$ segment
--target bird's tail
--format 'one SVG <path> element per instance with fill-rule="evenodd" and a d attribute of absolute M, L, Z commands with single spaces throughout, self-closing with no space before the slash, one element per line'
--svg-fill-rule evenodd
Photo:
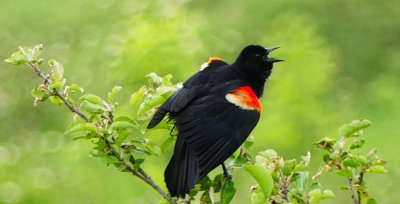
<path fill-rule="evenodd" d="M 183 140 L 178 138 L 175 146 L 174 153 L 164 173 L 165 179 L 166 184 L 171 196 L 185 197 L 185 194 L 189 193 L 190 189 L 192 189 L 199 179 L 198 170 L 196 162 L 193 157 L 192 154 L 187 145 Z"/>

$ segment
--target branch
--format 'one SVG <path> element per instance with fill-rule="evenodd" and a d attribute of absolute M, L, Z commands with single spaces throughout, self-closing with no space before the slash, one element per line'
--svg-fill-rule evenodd
<path fill-rule="evenodd" d="M 54 89 L 50 91 L 52 92 L 52 93 L 60 98 L 61 98 L 64 103 L 68 108 L 70 111 L 75 113 L 78 115 L 87 122 L 89 121 L 88 117 L 81 112 L 79 108 L 74 106 L 67 101 L 64 94 L 60 93 L 58 90 Z M 51 82 L 49 78 L 36 64 L 29 62 L 28 65 L 29 66 L 32 68 L 37 75 L 45 80 L 45 84 L 50 84 Z"/>
<path fill-rule="evenodd" d="M 107 146 L 111 151 L 111 155 L 118 159 L 121 162 L 125 169 L 132 173 L 135 177 L 136 176 L 152 187 L 154 189 L 172 204 L 178 203 L 170 196 L 158 185 L 154 181 L 143 169 L 139 168 L 137 170 L 127 163 L 116 150 L 109 142 L 107 138 L 104 138 L 105 142 Z M 85 122 L 89 122 L 89 118 L 77 107 L 71 104 L 66 98 L 64 94 L 55 89 L 50 90 L 50 92 L 61 99 L 70 111 L 76 114 L 82 118 Z M 45 84 L 51 84 L 51 80 L 40 68 L 36 63 L 28 62 L 27 65 L 32 68 L 35 73 L 45 81 Z M 113 114 L 109 111 L 110 117 L 110 123 L 112 123 Z"/>
<path fill-rule="evenodd" d="M 358 196 L 358 202 L 361 203 L 361 195 L 362 185 L 364 177 L 364 171 L 362 170 L 361 174 L 360 172 L 359 180 L 359 184 L 360 186 L 357 192 Z"/>
<path fill-rule="evenodd" d="M 284 175 L 282 169 L 279 169 L 279 173 L 283 183 L 280 188 L 280 189 L 283 194 L 283 199 L 287 201 L 289 204 L 290 200 L 289 195 L 288 196 L 289 190 L 288 191 L 289 184 L 290 179 L 292 175 L 292 173 L 290 176 L 286 177 Z"/>
<path fill-rule="evenodd" d="M 355 194 L 353 190 L 352 178 L 348 178 L 349 189 L 350 195 L 351 193 L 351 197 L 352 199 L 354 204 L 358 204 L 358 202 L 355 196 Z"/>

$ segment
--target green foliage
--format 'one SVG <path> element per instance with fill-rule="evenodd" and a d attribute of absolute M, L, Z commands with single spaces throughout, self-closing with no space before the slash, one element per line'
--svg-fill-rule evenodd
<path fill-rule="evenodd" d="M 31 91 L 35 105 L 46 100 L 58 105 L 64 104 L 76 115 L 65 131 L 65 135 L 71 135 L 75 139 L 89 139 L 93 145 L 90 156 L 100 157 L 101 162 L 107 165 L 112 165 L 122 172 L 130 172 L 137 176 L 157 190 L 164 198 L 159 203 L 171 202 L 175 204 L 176 200 L 165 194 L 143 170 L 142 166 L 149 156 L 161 156 L 175 141 L 173 133 L 161 143 L 153 142 L 147 133 L 146 126 L 157 107 L 167 100 L 169 96 L 183 85 L 171 83 L 172 75 L 159 76 L 154 73 L 147 74 L 148 85 L 141 87 L 131 95 L 129 102 L 133 111 L 133 116 L 124 115 L 118 116 L 114 114 L 118 104 L 115 100 L 117 94 L 123 88 L 115 85 L 107 95 L 107 101 L 94 94 L 83 94 L 84 89 L 76 84 L 67 84 L 65 79 L 63 66 L 55 60 L 49 60 L 48 65 L 52 73 L 48 77 L 39 66 L 43 59 L 38 59 L 43 47 L 39 45 L 29 49 L 21 49 L 4 61 L 10 64 L 27 64 L 37 75 L 46 81 Z M 251 204 L 259 204 L 267 202 L 276 203 L 296 203 L 300 204 L 317 203 L 323 200 L 336 197 L 332 190 L 321 188 L 321 184 L 317 182 L 310 182 L 308 168 L 311 158 L 310 151 L 298 161 L 294 159 L 286 160 L 271 149 L 259 152 L 254 158 L 248 152 L 254 142 L 253 136 L 249 136 L 240 149 L 233 154 L 227 161 L 229 171 L 244 168 L 258 184 L 251 187 Z M 360 119 L 344 125 L 339 130 L 339 139 L 325 137 L 315 143 L 320 148 L 328 153 L 323 156 L 324 164 L 312 179 L 313 180 L 325 172 L 334 171 L 338 175 L 346 178 L 349 184 L 348 188 L 354 203 L 376 203 L 375 199 L 370 197 L 368 186 L 364 180 L 367 173 L 388 173 L 384 166 L 386 161 L 377 158 L 377 150 L 373 149 L 364 155 L 354 152 L 366 143 L 363 137 L 363 130 L 372 124 L 369 120 Z M 186 199 L 179 198 L 178 202 L 189 203 L 199 197 L 200 203 L 216 203 L 215 195 L 219 192 L 220 196 L 218 203 L 227 204 L 233 200 L 236 192 L 235 184 L 232 179 L 226 178 L 223 174 L 219 174 L 212 180 L 207 176 L 194 187 Z M 174 133 L 173 126 L 164 121 L 157 127 Z M 77 101 L 76 96 L 72 97 L 73 92 L 82 94 Z"/>
<path fill-rule="evenodd" d="M 22 53 L 21 51 L 16 51 L 18 52 L 13 53 L 10 58 L 4 60 L 4 62 L 15 65 L 25 64 L 24 63 L 28 62 L 28 58 L 23 54 Z"/>
<path fill-rule="evenodd" d="M 370 121 L 363 119 L 358 119 L 346 124 L 339 128 L 339 139 L 335 139 L 326 137 L 315 143 L 320 148 L 328 152 L 328 153 L 323 156 L 323 160 L 327 164 L 323 167 L 321 167 L 319 172 L 313 178 L 320 176 L 324 172 L 334 171 L 338 175 L 344 177 L 348 180 L 349 185 L 345 190 L 349 190 L 353 197 L 354 203 L 371 202 L 376 202 L 374 198 L 370 198 L 371 194 L 368 189 L 367 183 L 365 181 L 365 175 L 368 173 L 388 173 L 384 165 L 387 162 L 378 158 L 376 149 L 372 149 L 366 154 L 361 154 L 356 151 L 364 146 L 365 140 L 363 137 L 363 130 L 371 125 Z M 355 196 L 353 192 L 358 193 Z"/>
<path fill-rule="evenodd" d="M 229 204 L 233 198 L 236 192 L 236 188 L 234 186 L 234 182 L 230 179 L 226 179 L 223 185 L 221 193 L 221 204 Z"/>
<path fill-rule="evenodd" d="M 248 165 L 243 168 L 247 171 L 248 171 L 257 182 L 259 186 L 252 187 L 252 197 L 257 197 L 256 201 L 252 201 L 252 203 L 264 203 L 266 200 L 270 195 L 273 188 L 273 182 L 271 174 L 269 171 L 261 166 L 255 165 Z M 263 194 L 261 196 L 258 191 L 254 189 L 261 189 Z"/>
<path fill-rule="evenodd" d="M 332 190 L 321 190 L 319 183 L 309 183 L 309 172 L 307 168 L 310 162 L 311 156 L 309 152 L 304 156 L 301 157 L 301 161 L 293 160 L 285 160 L 272 149 L 269 149 L 258 153 L 258 154 L 255 158 L 255 166 L 248 166 L 244 168 L 249 171 L 264 191 L 264 195 L 260 197 L 260 193 L 257 191 L 258 187 L 252 187 L 252 196 L 253 200 L 252 203 L 265 203 L 265 199 L 268 199 L 272 203 L 316 203 L 321 200 L 334 197 Z"/>

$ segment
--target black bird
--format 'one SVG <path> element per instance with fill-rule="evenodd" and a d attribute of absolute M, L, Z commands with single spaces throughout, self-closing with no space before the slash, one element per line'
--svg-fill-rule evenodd
<path fill-rule="evenodd" d="M 169 113 L 169 119 L 173 119 L 178 130 L 178 134 L 173 155 L 165 171 L 165 181 L 171 196 L 177 196 L 184 197 L 196 183 L 206 176 L 213 169 L 222 164 L 225 175 L 228 175 L 223 162 L 236 151 L 247 138 L 259 120 L 261 109 L 259 98 L 263 95 L 264 85 L 271 73 L 274 63 L 282 60 L 268 57 L 268 53 L 280 47 L 267 48 L 257 45 L 249 45 L 243 49 L 233 64 L 229 64 L 217 57 L 210 58 L 208 62 L 202 65 L 201 70 L 188 79 L 179 90 L 170 97 L 156 112 L 147 128 L 153 128 Z"/>

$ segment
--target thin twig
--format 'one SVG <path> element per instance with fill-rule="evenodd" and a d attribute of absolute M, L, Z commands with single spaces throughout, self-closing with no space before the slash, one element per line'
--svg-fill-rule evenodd
<path fill-rule="evenodd" d="M 78 115 L 87 122 L 89 121 L 88 117 L 81 112 L 79 108 L 74 106 L 67 101 L 64 95 L 57 90 L 55 89 L 52 90 L 52 91 L 54 95 L 58 96 L 64 103 L 68 108 L 71 111 L 77 114 Z M 51 82 L 49 78 L 35 63 L 28 63 L 28 67 L 29 65 L 34 71 L 37 75 L 45 80 L 45 84 L 50 84 Z"/>
<path fill-rule="evenodd" d="M 105 137 L 104 139 L 107 146 L 111 151 L 111 155 L 118 159 L 128 171 L 142 180 L 162 195 L 164 199 L 168 200 L 171 204 L 176 204 L 176 201 L 165 192 L 161 187 L 157 185 L 154 181 L 144 170 L 140 168 L 136 170 L 125 161 L 121 156 L 109 142 Z M 88 123 L 90 119 L 77 107 L 71 104 L 66 98 L 64 94 L 55 89 L 50 92 L 55 95 L 59 97 L 64 103 L 70 111 L 75 113 Z M 27 65 L 32 68 L 35 73 L 45 81 L 45 84 L 49 84 L 52 82 L 49 78 L 40 68 L 37 64 L 29 62 Z M 110 121 L 112 124 L 113 117 L 112 113 L 109 111 Z"/>
<path fill-rule="evenodd" d="M 349 191 L 351 195 L 351 197 L 353 201 L 354 204 L 358 204 L 357 200 L 355 196 L 355 194 L 353 190 L 352 178 L 348 178 L 349 187 Z"/>
<path fill-rule="evenodd" d="M 172 203 L 176 203 L 174 199 L 173 199 L 164 191 L 156 184 L 153 180 L 143 169 L 139 168 L 138 171 L 141 175 L 143 175 L 145 179 L 143 179 L 144 181 L 150 185 L 156 190 L 166 199 L 170 202 Z"/>
<path fill-rule="evenodd" d="M 361 194 L 362 186 L 364 175 L 364 171 L 362 170 L 359 177 L 359 186 L 360 186 L 357 191 L 358 197 L 358 203 L 361 203 Z"/>
<path fill-rule="evenodd" d="M 136 170 L 126 162 L 125 161 L 118 152 L 115 151 L 109 143 L 110 142 L 106 142 L 107 146 L 111 147 L 111 154 L 115 157 L 124 165 L 125 169 L 126 169 L 139 178 L 151 186 L 157 191 L 167 200 L 171 203 L 176 203 L 170 196 L 155 183 L 152 179 L 144 170 L 140 168 L 137 170 Z"/>
<path fill-rule="evenodd" d="M 284 199 L 288 202 L 290 202 L 290 199 L 288 195 L 289 191 L 288 188 L 289 184 L 288 177 L 285 177 L 283 173 L 282 169 L 279 169 L 280 176 L 283 182 L 282 186 L 281 184 L 281 189 L 280 189 L 283 194 L 283 199 Z"/>

